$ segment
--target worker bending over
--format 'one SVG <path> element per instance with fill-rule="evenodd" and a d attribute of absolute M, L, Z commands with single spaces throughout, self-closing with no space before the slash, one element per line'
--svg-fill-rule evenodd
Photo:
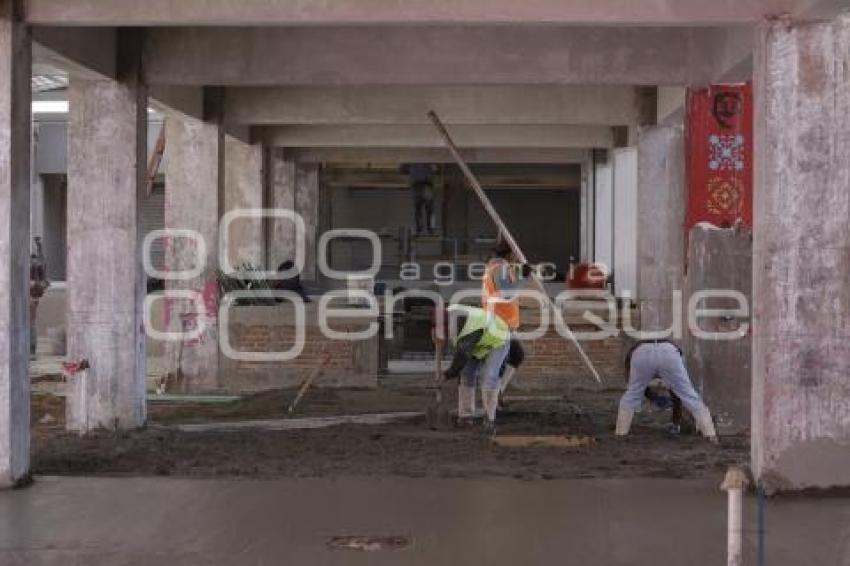
<path fill-rule="evenodd" d="M 663 410 L 672 407 L 670 424 L 668 426 L 668 431 L 672 434 L 677 435 L 681 433 L 682 419 L 682 403 L 680 398 L 670 389 L 669 396 L 654 391 L 652 387 L 645 387 L 644 395 L 649 402 L 654 406 Z M 630 348 L 625 359 L 625 377 L 627 386 L 628 386 L 631 369 L 631 358 L 633 353 L 642 342 L 639 342 Z M 681 357 L 681 349 L 676 346 Z"/>
<path fill-rule="evenodd" d="M 454 379 L 464 374 L 458 386 L 458 425 L 469 424 L 474 416 L 476 384 L 480 383 L 482 402 L 485 411 L 484 428 L 491 435 L 495 433 L 495 422 L 500 386 L 500 372 L 509 350 L 509 330 L 503 320 L 481 308 L 458 305 L 452 305 L 447 310 L 451 313 L 456 313 L 458 317 L 457 325 L 460 329 L 454 341 L 454 353 L 451 365 L 444 374 L 445 379 Z"/>
<path fill-rule="evenodd" d="M 693 416 L 698 430 L 712 442 L 717 442 L 717 436 L 710 411 L 694 388 L 684 364 L 679 348 L 667 340 L 647 340 L 637 344 L 627 355 L 627 365 L 630 366 L 627 390 L 620 400 L 615 434 L 622 437 L 628 435 L 635 412 L 640 406 L 648 385 L 657 375 Z"/>

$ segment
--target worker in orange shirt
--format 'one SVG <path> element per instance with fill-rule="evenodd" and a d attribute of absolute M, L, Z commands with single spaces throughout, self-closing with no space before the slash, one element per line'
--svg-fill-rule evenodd
<path fill-rule="evenodd" d="M 500 240 L 494 249 L 495 257 L 488 262 L 482 282 L 482 307 L 500 317 L 508 327 L 512 334 L 510 340 L 510 352 L 502 370 L 500 386 L 495 395 L 502 395 L 525 356 L 521 343 L 514 335 L 520 324 L 518 293 L 523 283 L 523 279 L 528 276 L 531 270 L 531 266 L 518 264 L 516 256 L 506 241 Z"/>

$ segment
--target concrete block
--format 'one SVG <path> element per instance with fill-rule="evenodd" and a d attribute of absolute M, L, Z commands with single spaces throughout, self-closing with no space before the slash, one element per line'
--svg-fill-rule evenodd
<path fill-rule="evenodd" d="M 692 380 L 714 414 L 719 433 L 740 433 L 748 430 L 750 423 L 751 373 L 751 351 L 752 341 L 750 332 L 735 340 L 699 339 L 686 330 L 685 349 L 688 369 Z M 685 301 L 698 291 L 709 290 L 738 291 L 746 297 L 749 310 L 752 300 L 752 236 L 749 230 L 719 229 L 706 224 L 698 224 L 689 232 L 688 267 L 685 282 Z M 750 316 L 732 319 L 703 319 L 699 324 L 700 329 L 709 332 L 735 332 L 744 324 L 750 325 Z M 696 307 L 718 309 L 738 307 L 735 301 L 712 299 L 708 303 Z"/>

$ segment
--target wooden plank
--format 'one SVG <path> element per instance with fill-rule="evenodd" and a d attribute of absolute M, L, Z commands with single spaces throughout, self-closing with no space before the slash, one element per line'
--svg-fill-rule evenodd
<path fill-rule="evenodd" d="M 493 439 L 493 443 L 500 447 L 509 448 L 556 448 L 565 449 L 588 448 L 595 444 L 596 439 L 588 436 L 526 436 L 512 435 L 510 436 L 497 436 Z"/>

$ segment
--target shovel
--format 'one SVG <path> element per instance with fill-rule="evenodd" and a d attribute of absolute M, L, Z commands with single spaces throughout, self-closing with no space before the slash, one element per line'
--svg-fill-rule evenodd
<path fill-rule="evenodd" d="M 451 391 L 451 381 L 444 380 L 442 373 L 442 351 L 443 341 L 435 338 L 435 374 L 434 378 L 435 398 L 431 405 L 426 409 L 426 418 L 428 425 L 431 430 L 444 430 L 452 428 L 451 417 L 447 400 L 448 401 Z"/>

